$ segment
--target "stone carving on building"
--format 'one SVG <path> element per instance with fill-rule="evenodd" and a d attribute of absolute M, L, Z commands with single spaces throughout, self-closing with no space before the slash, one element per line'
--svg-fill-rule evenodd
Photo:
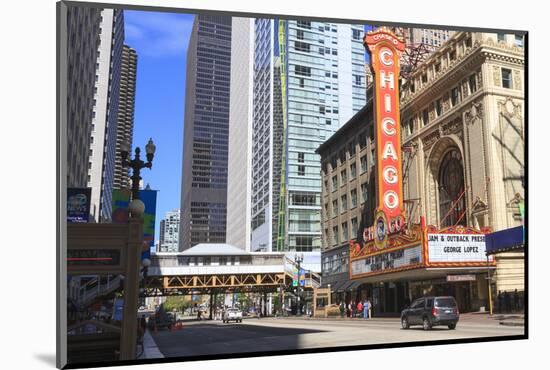
<path fill-rule="evenodd" d="M 517 118 L 521 120 L 522 116 L 521 106 L 518 102 L 517 104 L 513 101 L 511 97 L 506 97 L 506 99 L 498 102 L 499 108 L 500 113 L 503 115 L 508 118 Z"/>
<path fill-rule="evenodd" d="M 476 74 L 476 77 L 478 89 L 481 89 L 483 86 L 483 81 L 482 74 L 481 70 L 478 70 Z"/>
<path fill-rule="evenodd" d="M 462 121 L 459 117 L 447 123 L 440 125 L 440 132 L 442 136 L 447 135 L 455 134 L 459 136 L 462 136 Z"/>
<path fill-rule="evenodd" d="M 481 102 L 472 102 L 471 108 L 470 109 L 465 111 L 465 121 L 467 125 L 473 124 L 476 120 L 477 119 L 482 119 L 483 111 L 483 107 Z"/>
<path fill-rule="evenodd" d="M 513 73 L 513 83 L 514 89 L 519 90 L 523 89 L 522 88 L 522 84 L 521 73 L 519 70 L 514 70 Z"/>
<path fill-rule="evenodd" d="M 435 131 L 422 138 L 422 141 L 425 154 L 427 154 L 432 146 L 440 137 L 440 133 L 439 131 Z"/>
<path fill-rule="evenodd" d="M 494 85 L 500 87 L 501 85 L 501 70 L 499 66 L 493 66 L 493 73 Z"/>

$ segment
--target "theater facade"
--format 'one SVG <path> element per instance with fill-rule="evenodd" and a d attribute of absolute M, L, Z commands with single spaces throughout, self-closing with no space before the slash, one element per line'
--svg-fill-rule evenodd
<path fill-rule="evenodd" d="M 374 101 L 367 101 L 373 109 L 363 109 L 319 148 L 322 163 L 323 189 L 323 255 L 349 244 L 348 286 L 355 288 L 345 294 L 345 301 L 355 301 L 369 297 L 373 303 L 375 315 L 395 315 L 415 298 L 426 295 L 451 295 L 456 298 L 461 312 L 489 310 L 490 300 L 500 291 L 524 290 L 523 250 L 487 255 L 485 237 L 489 233 L 522 225 L 524 160 L 523 41 L 516 35 L 458 32 L 426 60 L 409 78 L 394 87 L 399 100 L 388 100 L 377 88 L 390 86 L 389 72 L 374 69 Z M 398 135 L 401 145 L 388 149 L 387 141 L 379 141 L 379 132 Z M 361 194 L 360 210 L 342 208 L 342 203 L 355 198 L 357 193 Z M 398 109 L 399 114 L 390 117 L 399 127 L 376 113 L 382 109 Z M 362 171 L 351 181 L 335 183 L 360 165 Z M 373 55 L 382 63 L 389 62 L 389 53 Z M 384 214 L 384 206 L 394 207 L 391 215 Z M 382 101 L 393 103 L 388 107 L 376 107 Z M 358 140 L 361 151 L 350 150 Z M 357 230 L 350 229 L 352 224 L 358 226 Z"/>

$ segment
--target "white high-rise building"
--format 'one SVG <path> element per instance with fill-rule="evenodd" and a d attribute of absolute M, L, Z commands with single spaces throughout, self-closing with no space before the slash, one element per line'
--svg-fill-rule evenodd
<path fill-rule="evenodd" d="M 87 186 L 92 189 L 90 210 L 91 218 L 96 222 L 110 221 L 112 209 L 112 195 L 115 173 L 115 165 L 118 111 L 121 73 L 122 54 L 124 38 L 124 26 L 123 11 L 116 9 L 103 9 L 102 14 L 100 40 L 97 56 L 96 71 L 96 80 L 94 90 L 94 105 L 92 117 L 92 127 L 89 157 Z"/>
<path fill-rule="evenodd" d="M 254 20 L 250 18 L 244 18 L 232 17 L 231 57 L 232 63 L 230 82 L 229 140 L 228 157 L 227 214 L 226 243 L 250 251 L 252 173 L 251 166 L 245 164 L 251 162 L 252 148 L 252 112 L 254 53 Z"/>
<path fill-rule="evenodd" d="M 250 233 L 233 225 L 243 221 L 227 217 L 227 229 L 240 232 L 240 238 L 250 238 L 250 251 L 288 251 L 320 253 L 321 242 L 320 213 L 321 209 L 320 196 L 321 190 L 320 159 L 314 150 L 365 105 L 365 52 L 362 44 L 363 26 L 320 22 L 256 19 L 254 23 L 253 66 L 250 67 L 249 54 L 242 56 L 248 67 L 232 70 L 232 80 L 246 79 L 253 70 L 252 123 L 250 123 L 250 110 L 238 120 L 238 125 L 252 129 L 252 137 L 241 137 L 240 148 L 230 148 L 230 153 L 234 150 L 244 150 L 251 144 L 251 154 L 246 163 L 251 170 L 246 174 L 251 177 Z M 247 92 L 239 89 L 237 98 L 232 92 L 231 99 L 242 99 Z M 243 157 L 233 156 L 240 166 L 244 166 Z M 239 43 L 251 42 L 249 37 L 240 38 Z M 232 192 L 231 185 L 237 179 L 230 179 L 228 192 Z M 228 213 L 234 212 L 228 204 Z M 229 168 L 233 166 L 231 154 Z"/>
<path fill-rule="evenodd" d="M 178 209 L 166 213 L 164 219 L 160 223 L 160 240 L 159 244 L 158 251 L 163 252 L 178 252 L 179 239 L 180 219 L 180 210 Z"/>

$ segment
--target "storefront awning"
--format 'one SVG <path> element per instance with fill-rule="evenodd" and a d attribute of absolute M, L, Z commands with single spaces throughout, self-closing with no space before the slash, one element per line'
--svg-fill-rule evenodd
<path fill-rule="evenodd" d="M 346 281 L 344 285 L 341 286 L 339 290 L 342 291 L 348 291 L 355 290 L 358 286 L 362 284 L 362 282 L 358 281 L 350 280 L 352 281 Z"/>
<path fill-rule="evenodd" d="M 524 233 L 523 226 L 516 227 L 503 230 L 486 235 L 485 239 L 486 245 L 486 254 L 492 254 L 516 250 L 524 248 Z"/>

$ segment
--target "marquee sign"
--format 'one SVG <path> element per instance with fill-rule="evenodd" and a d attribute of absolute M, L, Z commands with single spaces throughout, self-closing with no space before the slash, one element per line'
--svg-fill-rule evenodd
<path fill-rule="evenodd" d="M 376 245 L 380 250 L 386 246 L 389 224 L 395 224 L 397 219 L 402 224 L 403 214 L 402 168 L 400 129 L 399 98 L 398 80 L 400 68 L 399 63 L 400 56 L 405 48 L 404 42 L 387 29 L 381 28 L 366 34 L 364 43 L 370 54 L 372 69 L 375 79 L 374 87 L 375 95 L 376 123 L 375 127 L 377 156 L 377 182 L 378 198 L 374 226 L 374 240 Z"/>
<path fill-rule="evenodd" d="M 469 234 L 458 235 L 456 234 L 428 234 L 428 253 L 430 262 L 482 262 L 486 261 L 487 257 L 485 253 L 485 235 Z"/>
<path fill-rule="evenodd" d="M 351 266 L 350 276 L 354 277 L 358 275 L 365 276 L 398 271 L 415 267 L 419 267 L 422 263 L 422 245 L 417 245 L 415 246 L 390 252 L 383 253 L 352 261 Z"/>

